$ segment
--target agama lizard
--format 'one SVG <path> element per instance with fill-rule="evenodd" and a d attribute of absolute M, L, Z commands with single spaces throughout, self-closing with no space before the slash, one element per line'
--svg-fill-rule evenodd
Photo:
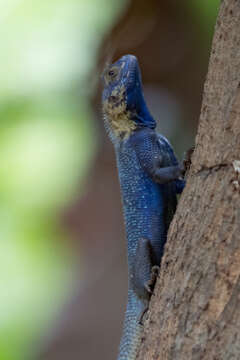
<path fill-rule="evenodd" d="M 136 57 L 132 55 L 126 55 L 105 69 L 103 76 L 104 89 L 102 98 L 105 126 L 115 149 L 121 192 L 127 239 L 128 273 L 128 301 L 124 324 L 123 334 L 120 345 L 118 360 L 135 360 L 138 346 L 141 339 L 143 315 L 147 309 L 149 301 L 153 288 L 156 275 L 156 266 L 160 265 L 166 240 L 168 228 L 176 208 L 177 201 L 176 194 L 182 192 L 185 183 L 182 177 L 183 169 L 176 159 L 172 148 L 166 138 L 155 131 L 156 123 L 148 109 L 144 98 L 139 65 Z"/>

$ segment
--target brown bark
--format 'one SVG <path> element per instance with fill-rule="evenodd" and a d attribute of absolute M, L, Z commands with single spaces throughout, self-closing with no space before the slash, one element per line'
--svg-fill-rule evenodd
<path fill-rule="evenodd" d="M 158 360 L 213 359 L 217 360 L 240 359 L 240 0 L 224 0 L 221 4 L 213 41 L 208 73 L 205 85 L 195 152 L 192 159 L 192 165 L 185 189 L 180 200 L 176 214 L 170 228 L 160 274 L 150 306 L 149 317 L 144 326 L 144 335 L 137 359 Z"/>

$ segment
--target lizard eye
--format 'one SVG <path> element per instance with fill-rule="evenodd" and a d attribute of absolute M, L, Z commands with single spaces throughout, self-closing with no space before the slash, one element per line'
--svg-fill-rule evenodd
<path fill-rule="evenodd" d="M 114 67 L 110 68 L 107 72 L 107 76 L 109 82 L 110 80 L 110 82 L 115 80 L 117 78 L 119 71 L 120 70 L 116 67 Z"/>

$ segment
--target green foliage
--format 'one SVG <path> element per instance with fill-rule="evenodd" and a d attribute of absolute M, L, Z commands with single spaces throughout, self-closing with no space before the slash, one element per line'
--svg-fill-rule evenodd
<path fill-rule="evenodd" d="M 199 1 L 190 1 L 189 4 L 190 8 L 192 9 L 193 15 L 197 20 L 200 27 L 199 31 L 202 33 L 203 41 L 211 41 L 213 33 L 219 6 L 220 4 L 220 0 L 203 0 Z"/>

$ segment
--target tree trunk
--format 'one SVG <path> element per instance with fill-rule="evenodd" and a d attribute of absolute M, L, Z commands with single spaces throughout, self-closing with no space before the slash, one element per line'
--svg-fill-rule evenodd
<path fill-rule="evenodd" d="M 144 326 L 144 335 L 137 359 L 156 360 L 164 360 L 213 359 L 217 360 L 240 359 L 240 0 L 223 0 L 221 4 L 215 30 L 207 78 L 205 84 L 198 132 L 196 140 L 196 148 L 192 158 L 192 164 L 185 189 L 182 195 L 169 232 L 160 274 L 150 306 L 149 317 Z"/>

